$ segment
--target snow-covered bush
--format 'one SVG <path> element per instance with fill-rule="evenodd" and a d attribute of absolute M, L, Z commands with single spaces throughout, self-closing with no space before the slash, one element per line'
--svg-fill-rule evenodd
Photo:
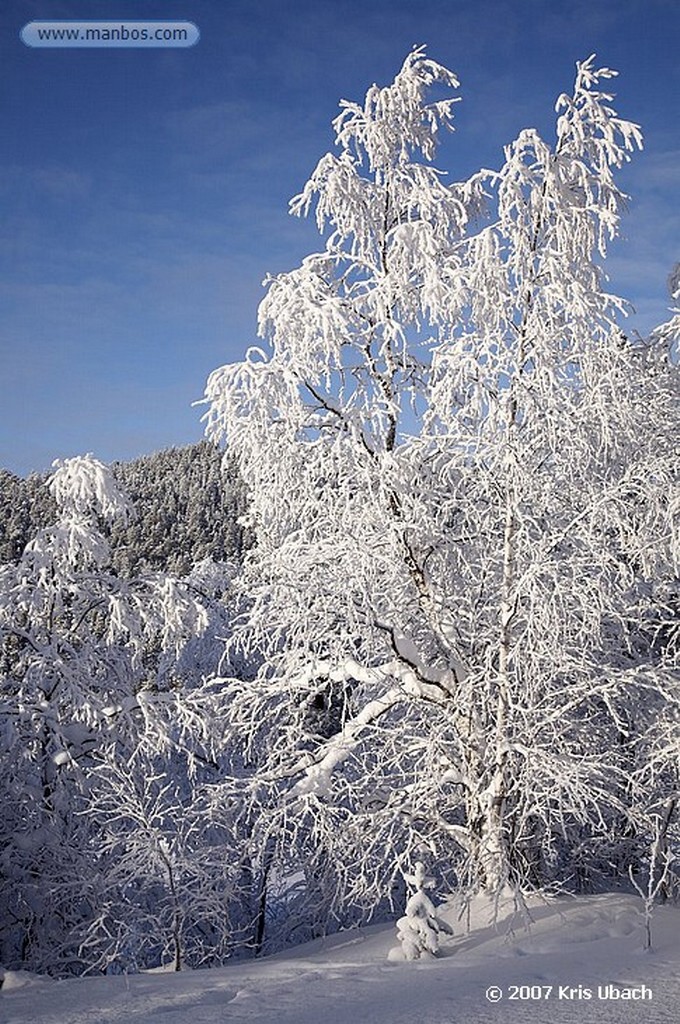
<path fill-rule="evenodd" d="M 390 960 L 404 959 L 409 961 L 429 956 L 435 956 L 439 950 L 441 934 L 452 935 L 454 931 L 447 922 L 438 916 L 437 911 L 426 890 L 434 888 L 434 880 L 427 876 L 422 862 L 416 862 L 413 875 L 404 875 L 406 882 L 415 890 L 409 898 L 405 908 L 405 914 L 397 922 L 397 936 L 401 945 L 391 949 L 388 955 Z"/>

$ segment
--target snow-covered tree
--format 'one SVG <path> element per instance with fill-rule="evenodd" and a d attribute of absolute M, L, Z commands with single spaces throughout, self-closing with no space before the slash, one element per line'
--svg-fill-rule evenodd
<path fill-rule="evenodd" d="M 187 771 L 186 760 L 175 750 L 156 757 L 142 741 L 129 758 L 122 757 L 112 746 L 103 750 L 88 778 L 90 792 L 88 823 L 97 840 L 96 869 L 83 881 L 95 911 L 83 935 L 81 953 L 91 968 L 116 972 L 141 970 L 150 966 L 169 965 L 175 970 L 221 964 L 247 936 L 241 929 L 244 922 L 233 915 L 244 895 L 234 835 L 224 822 L 211 823 L 206 803 L 201 797 L 201 779 L 215 773 L 202 769 L 197 776 Z"/>
<path fill-rule="evenodd" d="M 190 715 L 175 691 L 178 658 L 187 641 L 206 627 L 206 604 L 180 581 L 155 574 L 127 582 L 111 572 L 104 524 L 129 512 L 129 504 L 106 467 L 90 455 L 58 462 L 48 484 L 58 507 L 58 520 L 29 543 L 17 565 L 8 564 L 0 569 L 0 638 L 2 661 L 0 712 L 0 754 L 4 791 L 0 855 L 2 867 L 0 958 L 6 963 L 68 971 L 79 965 L 78 943 L 95 910 L 88 896 L 87 876 L 98 854 L 89 816 L 90 773 L 105 748 L 114 745 L 125 763 L 141 742 L 153 740 L 157 750 L 172 749 L 183 737 Z"/>
<path fill-rule="evenodd" d="M 593 869 L 596 834 L 604 844 L 628 813 L 636 744 L 654 715 L 655 695 L 678 684 L 667 656 L 651 640 L 664 619 L 665 593 L 677 568 L 676 489 L 677 372 L 654 339 L 647 346 L 628 342 L 618 325 L 626 303 L 607 293 L 601 265 L 625 200 L 612 175 L 641 143 L 639 127 L 618 117 L 602 86 L 615 72 L 581 61 L 572 95 L 559 97 L 556 140 L 551 146 L 529 129 L 506 149 L 503 167 L 452 185 L 431 164 L 439 130 L 450 128 L 453 99 L 427 100 L 430 88 L 456 88 L 456 76 L 415 49 L 389 88 L 370 87 L 363 106 L 345 101 L 334 124 L 340 153 L 325 156 L 290 209 L 300 215 L 314 208 L 326 248 L 270 281 L 259 315 L 260 334 L 270 345 L 212 373 L 206 389 L 208 435 L 227 442 L 249 490 L 256 543 L 243 578 L 251 607 L 229 650 L 258 651 L 262 667 L 253 680 L 226 677 L 234 728 L 257 780 L 249 790 L 278 845 L 279 874 L 306 872 L 308 901 L 325 922 L 352 909 L 373 913 L 396 879 L 391 851 L 431 850 L 450 879 L 498 891 L 508 882 L 541 884 Z"/>
<path fill-rule="evenodd" d="M 405 908 L 405 914 L 397 922 L 397 936 L 401 945 L 390 950 L 389 960 L 405 959 L 409 961 L 429 956 L 434 956 L 439 952 L 440 934 L 454 934 L 451 926 L 437 915 L 437 910 L 426 891 L 434 887 L 434 880 L 426 874 L 423 862 L 417 862 L 413 875 L 405 875 L 405 881 L 415 890 L 409 898 Z"/>

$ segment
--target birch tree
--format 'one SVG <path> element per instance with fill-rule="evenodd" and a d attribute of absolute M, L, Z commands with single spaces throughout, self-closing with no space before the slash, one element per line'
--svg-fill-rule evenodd
<path fill-rule="evenodd" d="M 186 734 L 200 732 L 200 717 L 181 701 L 175 687 L 177 659 L 187 642 L 206 627 L 205 605 L 176 579 L 152 574 L 128 582 L 110 571 L 106 524 L 129 513 L 129 503 L 107 468 L 90 455 L 57 462 L 48 483 L 58 509 L 57 520 L 29 543 L 18 563 L 0 569 L 0 761 L 3 779 L 3 815 L 0 844 L 2 862 L 0 954 L 5 964 L 70 973 L 85 965 L 77 948 L 96 909 L 91 898 L 100 831 L 92 829 L 90 798 L 91 772 L 105 748 L 113 747 L 122 765 L 140 748 L 157 753 L 174 749 Z"/>
<path fill-rule="evenodd" d="M 601 265 L 626 199 L 615 183 L 615 172 L 643 142 L 638 126 L 617 116 L 604 85 L 615 73 L 589 59 L 578 64 L 574 91 L 558 98 L 556 140 L 550 145 L 530 128 L 506 149 L 502 167 L 454 184 L 431 165 L 439 132 L 451 128 L 454 99 L 430 100 L 430 89 L 457 89 L 456 77 L 420 50 L 411 52 L 391 87 L 369 89 L 363 105 L 343 101 L 334 125 L 339 153 L 324 156 L 290 210 L 298 216 L 313 211 L 326 246 L 292 271 L 268 280 L 258 319 L 265 348 L 250 348 L 243 362 L 216 369 L 207 383 L 207 433 L 230 447 L 252 497 L 250 517 L 257 542 L 243 577 L 250 608 L 224 657 L 223 684 L 230 693 L 234 727 L 253 769 L 251 788 L 262 829 L 277 837 L 280 872 L 307 871 L 307 900 L 325 923 L 343 907 L 374 913 L 406 864 L 427 848 L 451 883 L 498 890 L 506 884 L 542 884 L 594 870 L 594 837 L 606 842 L 626 812 L 632 743 L 642 729 L 649 693 L 674 684 L 673 669 L 650 642 L 663 602 L 656 599 L 678 569 L 673 529 L 677 376 L 653 340 L 647 347 L 627 341 L 619 326 L 627 303 L 608 293 Z M 257 651 L 262 667 L 251 681 L 230 676 L 228 665 L 237 650 Z"/>

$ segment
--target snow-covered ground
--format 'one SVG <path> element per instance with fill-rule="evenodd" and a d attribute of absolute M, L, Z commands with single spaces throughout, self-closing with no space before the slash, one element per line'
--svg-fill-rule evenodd
<path fill-rule="evenodd" d="M 644 922 L 640 913 L 640 901 L 624 894 L 530 901 L 531 927 L 507 904 L 500 908 L 498 927 L 489 924 L 489 907 L 478 901 L 471 909 L 469 928 L 450 903 L 444 915 L 455 930 L 437 960 L 396 963 L 386 957 L 395 943 L 394 927 L 378 926 L 344 933 L 266 958 L 213 970 L 54 981 L 7 972 L 0 994 L 0 1020 L 9 1024 L 219 1024 L 231 1021 L 272 1024 L 493 1024 L 515 1021 L 524 1024 L 627 1024 L 676 1024 L 680 1019 L 680 907 L 658 907 L 653 918 L 653 951 L 644 952 Z M 490 1001 L 485 994 L 491 985 L 503 993 L 498 1001 Z"/>

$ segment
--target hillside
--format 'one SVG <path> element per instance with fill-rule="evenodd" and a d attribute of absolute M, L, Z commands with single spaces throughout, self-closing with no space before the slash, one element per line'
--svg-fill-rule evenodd
<path fill-rule="evenodd" d="M 680 996 L 680 909 L 668 906 L 655 911 L 652 952 L 643 951 L 644 930 L 639 901 L 625 894 L 529 901 L 530 927 L 525 915 L 517 915 L 510 904 L 500 906 L 498 926 L 490 924 L 492 909 L 479 898 L 470 909 L 469 931 L 453 902 L 445 912 L 455 931 L 436 960 L 394 964 L 386 959 L 395 937 L 394 927 L 384 926 L 348 931 L 271 957 L 217 969 L 176 974 L 155 972 L 128 977 L 91 978 L 56 982 L 18 974 L 8 975 L 0 995 L 0 1013 L 15 1024 L 167 1024 L 189 1020 L 199 1024 L 222 1024 L 226 1021 L 290 1024 L 480 1024 L 527 1021 L 533 1024 L 662 1024 L 676 1020 Z M 494 1003 L 485 994 L 491 985 L 502 991 L 502 997 Z"/>
<path fill-rule="evenodd" d="M 110 538 L 113 568 L 121 575 L 133 575 L 144 568 L 183 574 L 196 562 L 209 556 L 217 562 L 240 557 L 245 542 L 243 528 L 237 523 L 245 508 L 245 491 L 234 467 L 223 468 L 221 451 L 206 442 L 168 449 L 127 462 L 113 462 L 111 469 L 133 504 L 135 516 L 131 523 L 114 525 Z M 48 476 L 33 474 L 24 480 L 0 468 L 0 563 L 17 560 L 29 540 L 41 529 L 53 522 L 56 512 L 54 503 L 45 485 Z"/>

